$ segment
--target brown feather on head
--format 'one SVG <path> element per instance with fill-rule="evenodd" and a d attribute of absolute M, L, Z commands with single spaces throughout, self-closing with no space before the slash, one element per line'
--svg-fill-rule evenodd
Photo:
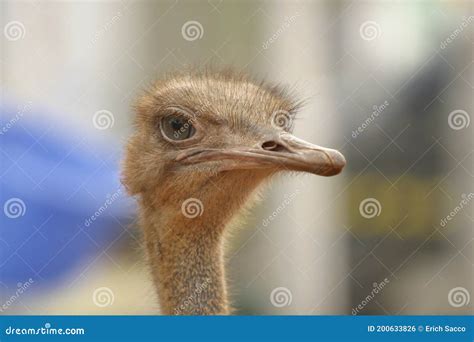
<path fill-rule="evenodd" d="M 224 276 L 222 242 L 224 229 L 234 215 L 242 208 L 252 192 L 268 177 L 280 171 L 301 171 L 326 176 L 335 175 L 341 171 L 346 161 L 339 152 L 308 143 L 292 135 L 293 119 L 301 103 L 285 88 L 255 81 L 246 74 L 225 70 L 216 72 L 208 71 L 197 71 L 172 74 L 155 83 L 136 103 L 135 131 L 128 142 L 123 172 L 123 182 L 131 195 L 138 195 L 141 224 L 144 228 L 147 248 L 157 289 L 164 313 L 172 313 L 185 297 L 195 297 L 196 306 L 178 311 L 190 314 L 207 314 L 228 313 Z M 200 211 L 197 215 L 186 215 L 183 207 L 188 200 L 196 200 Z M 194 293 L 194 283 L 205 281 L 210 283 L 202 293 Z"/>
<path fill-rule="evenodd" d="M 301 141 L 291 135 L 294 117 L 301 104 L 292 93 L 283 87 L 255 81 L 246 74 L 225 70 L 220 72 L 202 71 L 172 74 L 155 83 L 136 103 L 136 132 L 130 140 L 124 182 L 133 194 L 156 186 L 155 182 L 160 180 L 160 171 L 166 170 L 176 172 L 191 170 L 195 171 L 197 164 L 212 174 L 233 170 L 265 169 L 270 173 L 275 171 L 288 170 L 305 171 L 323 175 L 331 175 L 339 173 L 345 162 L 343 157 L 337 151 L 326 149 Z"/>

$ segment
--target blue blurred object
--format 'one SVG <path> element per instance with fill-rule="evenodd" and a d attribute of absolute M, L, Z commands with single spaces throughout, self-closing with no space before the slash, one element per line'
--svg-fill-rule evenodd
<path fill-rule="evenodd" d="M 0 206 L 0 285 L 1 293 L 8 296 L 9 289 L 15 290 L 17 285 L 33 279 L 35 284 L 48 285 L 71 270 L 78 272 L 100 253 L 110 247 L 124 234 L 128 233 L 127 226 L 133 217 L 133 205 L 127 197 L 119 179 L 120 147 L 101 144 L 91 138 L 98 132 L 91 123 L 90 132 L 75 132 L 65 128 L 67 123 L 33 120 L 34 116 L 43 118 L 30 107 L 24 106 L 16 109 L 12 106 L 7 108 L 4 104 L 0 108 Z"/>

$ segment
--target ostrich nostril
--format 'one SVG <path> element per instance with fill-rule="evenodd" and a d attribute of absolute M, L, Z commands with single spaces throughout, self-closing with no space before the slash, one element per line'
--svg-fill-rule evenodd
<path fill-rule="evenodd" d="M 265 141 L 261 146 L 264 150 L 273 151 L 282 151 L 287 150 L 285 147 L 278 143 L 274 141 Z"/>

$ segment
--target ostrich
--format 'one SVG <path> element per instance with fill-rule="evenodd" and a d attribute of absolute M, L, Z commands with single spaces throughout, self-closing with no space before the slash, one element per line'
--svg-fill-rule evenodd
<path fill-rule="evenodd" d="M 301 171 L 326 176 L 337 175 L 345 165 L 345 158 L 338 151 L 314 145 L 297 138 L 291 134 L 293 117 L 301 104 L 287 88 L 255 81 L 248 75 L 227 70 L 183 72 L 169 75 L 156 83 L 136 101 L 135 130 L 128 142 L 123 170 L 123 182 L 129 194 L 136 197 L 139 205 L 139 223 L 143 230 L 147 254 L 162 313 L 168 315 L 223 315 L 231 313 L 226 287 L 224 261 L 224 242 L 233 217 L 249 204 L 259 186 L 273 175 L 282 171 Z"/>

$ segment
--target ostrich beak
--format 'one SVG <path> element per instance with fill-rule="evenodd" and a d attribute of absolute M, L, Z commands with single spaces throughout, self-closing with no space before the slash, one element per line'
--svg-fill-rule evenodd
<path fill-rule="evenodd" d="M 220 149 L 195 148 L 183 151 L 178 154 L 176 161 L 188 164 L 195 164 L 213 161 L 220 161 L 222 165 L 221 170 L 268 169 L 307 172 L 324 176 L 331 176 L 339 174 L 342 170 L 346 163 L 344 156 L 336 150 L 315 145 L 300 139 L 289 133 L 283 132 L 269 139 L 264 139 L 261 143 L 254 147 L 250 148 L 239 146 Z"/>
<path fill-rule="evenodd" d="M 346 163 L 344 156 L 340 152 L 336 150 L 315 145 L 298 138 L 291 134 L 286 132 L 279 135 L 278 138 L 266 141 L 261 145 L 266 155 L 277 158 L 277 165 L 279 164 L 282 170 L 299 171 L 312 173 L 317 175 L 328 176 L 338 175 L 342 170 Z"/>

